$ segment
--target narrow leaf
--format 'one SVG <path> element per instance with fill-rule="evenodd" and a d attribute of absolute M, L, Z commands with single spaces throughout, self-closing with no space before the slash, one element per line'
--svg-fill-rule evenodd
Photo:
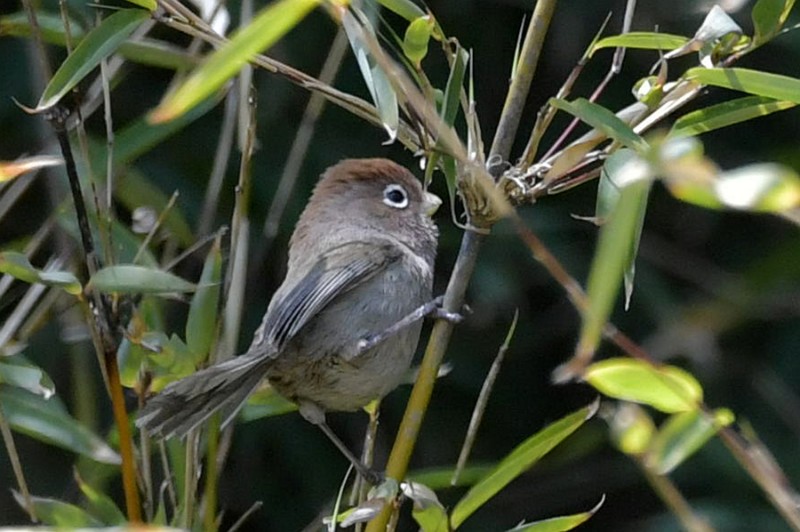
<path fill-rule="evenodd" d="M 361 21 L 357 20 L 354 14 L 349 10 L 342 15 L 342 24 L 358 64 L 363 78 L 380 117 L 383 125 L 389 136 L 389 143 L 395 139 L 399 125 L 399 112 L 397 96 L 391 83 L 383 69 L 371 56 L 370 49 L 365 40 L 364 32 L 369 32 L 374 38 L 375 34 L 374 30 L 362 14 Z"/>
<path fill-rule="evenodd" d="M 5 251 L 7 252 L 0 252 L 0 273 L 6 273 L 22 281 L 29 283 L 39 283 L 60 288 L 73 295 L 81 294 L 82 288 L 79 281 L 71 272 L 63 271 L 51 271 L 39 270 L 32 266 L 25 255 L 17 252 Z"/>
<path fill-rule="evenodd" d="M 448 519 L 446 511 L 433 490 L 426 486 L 417 482 L 408 481 L 401 483 L 400 488 L 402 492 L 405 496 L 413 501 L 412 516 L 419 526 L 422 532 L 449 532 Z"/>
<path fill-rule="evenodd" d="M 574 529 L 585 522 L 595 514 L 605 502 L 605 495 L 596 506 L 589 511 L 570 515 L 557 517 L 529 523 L 524 523 L 508 531 L 509 532 L 562 532 Z"/>
<path fill-rule="evenodd" d="M 614 139 L 626 146 L 639 152 L 645 151 L 648 146 L 645 140 L 634 132 L 633 129 L 611 111 L 601 106 L 583 98 L 579 98 L 571 102 L 558 98 L 550 98 L 550 104 L 554 107 L 569 113 Z"/>
<path fill-rule="evenodd" d="M 98 462 L 110 464 L 120 464 L 120 456 L 101 439 L 69 415 L 63 405 L 57 397 L 52 397 L 48 400 L 21 389 L 0 386 L 0 403 L 11 427 L 15 430 L 28 435 L 34 438 L 88 457 Z"/>
<path fill-rule="evenodd" d="M 413 20 L 407 27 L 402 44 L 403 54 L 415 65 L 419 67 L 421 62 L 428 53 L 428 47 L 432 32 L 434 28 L 434 22 L 431 16 L 426 15 Z"/>
<path fill-rule="evenodd" d="M 749 165 L 720 173 L 714 187 L 716 194 L 722 205 L 736 209 L 758 212 L 781 212 L 800 207 L 800 176 L 791 169 L 787 167 L 771 163 Z"/>
<path fill-rule="evenodd" d="M 691 374 L 675 366 L 665 366 L 657 367 L 645 361 L 627 358 L 611 358 L 592 364 L 585 370 L 584 379 L 603 394 L 615 398 L 649 405 L 663 412 L 672 413 L 695 410 L 703 395 L 702 387 Z"/>
<path fill-rule="evenodd" d="M 523 442 L 504 458 L 496 468 L 483 479 L 469 490 L 467 494 L 458 502 L 451 514 L 451 523 L 454 529 L 458 528 L 464 521 L 486 502 L 493 497 L 509 483 L 532 466 L 540 459 L 596 413 L 598 403 L 594 403 L 569 415 L 541 430 Z"/>
<path fill-rule="evenodd" d="M 731 424 L 734 420 L 734 414 L 729 409 L 718 409 L 713 414 L 713 420 L 700 410 L 696 410 L 674 414 L 663 425 L 654 439 L 651 451 L 648 457 L 648 463 L 659 474 L 666 475 L 672 471 L 698 450 L 723 427 Z"/>
<path fill-rule="evenodd" d="M 615 48 L 619 47 L 626 48 L 642 49 L 665 50 L 672 50 L 680 47 L 686 44 L 690 40 L 687 37 L 678 35 L 647 32 L 631 32 L 612 36 L 601 39 L 595 43 L 590 52 L 590 56 L 597 50 L 605 48 Z"/>
<path fill-rule="evenodd" d="M 40 368 L 20 359 L 22 357 L 4 357 L 0 359 L 0 384 L 17 387 L 23 389 L 47 399 L 53 396 L 55 392 L 55 387 L 49 376 Z"/>
<path fill-rule="evenodd" d="M 128 2 L 141 7 L 147 9 L 152 12 L 157 8 L 156 0 L 127 0 Z"/>
<path fill-rule="evenodd" d="M 319 0 L 280 0 L 269 5 L 257 14 L 250 24 L 237 31 L 227 43 L 209 56 L 206 62 L 191 74 L 188 79 L 173 92 L 167 96 L 149 116 L 150 123 L 160 123 L 172 120 L 184 114 L 217 91 L 232 77 L 256 54 L 264 51 L 300 22 L 319 2 Z"/>
<path fill-rule="evenodd" d="M 117 265 L 104 268 L 96 272 L 89 281 L 89 287 L 104 292 L 133 293 L 151 293 L 190 292 L 196 290 L 196 285 L 168 272 L 148 267 L 131 265 Z"/>
<path fill-rule="evenodd" d="M 758 0 L 752 10 L 751 15 L 755 32 L 753 43 L 755 45 L 761 45 L 777 33 L 783 26 L 795 2 L 794 0 Z"/>
<path fill-rule="evenodd" d="M 778 100 L 761 96 L 749 96 L 728 101 L 691 112 L 678 119 L 674 124 L 670 132 L 670 136 L 687 136 L 696 135 L 750 120 L 794 107 L 797 103 L 784 100 Z"/>
<path fill-rule="evenodd" d="M 416 4 L 411 0 L 378 0 L 379 4 L 409 21 L 410 22 L 420 17 L 425 15 L 425 12 Z"/>
<path fill-rule="evenodd" d="M 54 74 L 44 91 L 36 108 L 37 112 L 48 109 L 57 103 L 104 59 L 116 51 L 119 46 L 127 39 L 140 24 L 150 17 L 150 12 L 139 9 L 124 9 L 116 12 L 106 18 L 83 39 Z"/>
<path fill-rule="evenodd" d="M 583 316 L 581 330 L 575 356 L 580 359 L 590 359 L 599 344 L 603 330 L 609 318 L 618 294 L 621 282 L 625 276 L 631 274 L 638 246 L 638 242 L 651 183 L 646 180 L 634 182 L 620 189 L 620 195 L 608 222 L 601 228 L 597 247 L 592 263 L 587 284 L 588 307 Z"/>
<path fill-rule="evenodd" d="M 781 75 L 741 68 L 705 68 L 697 67 L 688 70 L 685 75 L 686 79 L 693 80 L 703 84 L 723 87 L 777 100 L 784 100 L 800 104 L 800 79 Z"/>
<path fill-rule="evenodd" d="M 43 168 L 61 165 L 63 161 L 62 157 L 52 156 L 36 156 L 27 158 L 19 159 L 12 161 L 0 161 L 0 183 L 11 180 L 25 173 Z"/>
<path fill-rule="evenodd" d="M 104 524 L 95 519 L 88 513 L 80 507 L 56 499 L 40 497 L 32 497 L 32 501 L 36 517 L 44 524 L 66 530 L 71 529 L 73 530 L 94 527 L 100 527 Z M 22 496 L 18 492 L 13 491 L 14 498 L 19 505 L 25 509 L 26 503 Z"/>
<path fill-rule="evenodd" d="M 217 330 L 217 321 L 221 282 L 220 284 L 222 258 L 221 253 L 221 237 L 217 236 L 207 256 L 197 289 L 192 299 L 186 325 L 186 342 L 190 351 L 195 355 L 195 363 L 206 359 L 210 353 Z"/>
<path fill-rule="evenodd" d="M 76 480 L 84 496 L 88 502 L 89 509 L 92 515 L 99 520 L 105 525 L 122 525 L 126 523 L 127 519 L 123 513 L 116 504 L 109 496 L 86 483 L 76 472 L 75 474 Z"/>

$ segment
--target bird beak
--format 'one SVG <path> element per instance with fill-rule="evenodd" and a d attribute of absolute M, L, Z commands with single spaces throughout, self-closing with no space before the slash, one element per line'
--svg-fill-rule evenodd
<path fill-rule="evenodd" d="M 442 203 L 442 200 L 437 196 L 429 192 L 425 192 L 423 202 L 423 210 L 426 215 L 430 217 L 437 211 L 439 207 Z"/>

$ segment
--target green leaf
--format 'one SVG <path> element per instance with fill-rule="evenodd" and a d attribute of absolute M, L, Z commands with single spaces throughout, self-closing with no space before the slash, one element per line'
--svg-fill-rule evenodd
<path fill-rule="evenodd" d="M 448 517 L 444 507 L 441 503 L 433 490 L 426 486 L 417 482 L 407 481 L 402 483 L 400 487 L 404 495 L 413 501 L 412 516 L 423 532 L 449 532 Z"/>
<path fill-rule="evenodd" d="M 156 0 L 127 0 L 128 2 L 139 6 L 147 9 L 152 12 L 157 8 Z"/>
<path fill-rule="evenodd" d="M 48 156 L 35 156 L 26 158 L 18 159 L 14 161 L 0 161 L 0 183 L 10 181 L 23 174 L 32 171 L 48 167 L 58 166 L 64 163 L 62 157 Z"/>
<path fill-rule="evenodd" d="M 32 497 L 31 500 L 37 517 L 43 524 L 63 529 L 72 529 L 96 527 L 100 527 L 104 524 L 95 519 L 88 513 L 80 507 L 56 499 L 40 497 Z M 26 504 L 24 499 L 21 494 L 12 490 L 13 495 L 16 501 L 21 507 L 25 508 Z"/>
<path fill-rule="evenodd" d="M 69 415 L 57 396 L 47 399 L 18 388 L 0 386 L 0 403 L 10 426 L 15 430 L 28 435 L 34 438 L 88 457 L 98 462 L 110 464 L 120 464 L 120 456 L 105 443 L 105 442 Z"/>
<path fill-rule="evenodd" d="M 591 364 L 585 371 L 584 379 L 603 394 L 613 398 L 631 401 L 651 406 L 662 412 L 673 413 L 696 410 L 703 396 L 702 388 L 695 378 L 687 372 L 675 366 L 663 366 L 657 367 L 643 360 L 624 358 L 612 358 Z"/>
<path fill-rule="evenodd" d="M 723 87 L 777 100 L 784 100 L 800 104 L 800 79 L 764 72 L 741 68 L 705 68 L 697 67 L 688 70 L 684 77 L 689 80 L 693 80 L 703 84 Z"/>
<path fill-rule="evenodd" d="M 731 424 L 734 420 L 734 415 L 729 409 L 719 409 L 714 412 L 712 420 L 702 411 L 696 410 L 675 414 L 666 421 L 653 440 L 651 451 L 648 455 L 648 464 L 658 473 L 663 475 L 668 474 L 698 450 L 723 427 Z"/>
<path fill-rule="evenodd" d="M 507 532 L 561 532 L 571 530 L 577 527 L 585 522 L 595 514 L 604 503 L 606 497 L 603 497 L 599 503 L 593 508 L 587 512 L 552 518 L 529 523 L 523 523 L 514 528 Z"/>
<path fill-rule="evenodd" d="M 425 15 L 425 12 L 411 0 L 378 0 L 379 4 L 409 21 L 410 22 L 420 17 Z"/>
<path fill-rule="evenodd" d="M 129 60 L 145 65 L 176 70 L 195 66 L 198 60 L 182 49 L 170 43 L 160 40 L 149 38 L 139 38 L 135 41 L 127 40 L 119 46 L 117 53 Z M 64 47 L 66 43 L 66 34 L 61 16 L 45 12 L 37 12 L 37 20 L 44 42 Z M 27 16 L 23 11 L 0 17 L 0 36 L 8 35 L 12 36 L 27 37 L 31 36 L 31 29 Z M 81 25 L 70 19 L 70 31 L 74 43 L 79 43 L 85 35 Z"/>
<path fill-rule="evenodd" d="M 64 271 L 45 271 L 34 268 L 30 263 L 24 254 L 10 251 L 0 252 L 0 273 L 5 273 L 10 275 L 15 278 L 28 283 L 39 283 L 60 288 L 73 295 L 81 294 L 82 288 L 78 280 L 72 273 Z"/>
<path fill-rule="evenodd" d="M 302 20 L 318 4 L 320 0 L 279 0 L 267 6 L 254 17 L 251 23 L 235 32 L 230 40 L 217 50 L 174 91 L 170 94 L 150 113 L 149 120 L 153 123 L 160 123 L 172 120 L 184 114 L 217 91 L 231 78 L 236 75 L 253 56 L 267 49 Z"/>
<path fill-rule="evenodd" d="M 96 272 L 89 281 L 89 287 L 104 292 L 131 293 L 153 293 L 190 292 L 196 290 L 196 285 L 168 272 L 143 266 L 124 264 L 104 268 Z"/>
<path fill-rule="evenodd" d="M 617 448 L 624 453 L 636 456 L 644 454 L 650 447 L 651 442 L 656 432 L 656 428 L 652 419 L 644 409 L 635 403 L 619 403 L 609 421 L 611 439 Z"/>
<path fill-rule="evenodd" d="M 689 38 L 678 35 L 648 32 L 630 32 L 628 33 L 611 36 L 601 39 L 595 43 L 590 52 L 590 57 L 597 50 L 605 48 L 615 48 L 619 47 L 626 48 L 642 49 L 665 50 L 672 50 L 680 47 L 689 42 Z"/>
<path fill-rule="evenodd" d="M 197 290 L 192 299 L 186 325 L 186 342 L 190 351 L 195 354 L 195 362 L 198 363 L 208 357 L 216 335 L 218 310 L 221 285 L 221 266 L 222 262 L 220 236 L 218 235 L 207 255 Z"/>
<path fill-rule="evenodd" d="M 749 165 L 728 171 L 720 173 L 714 185 L 715 194 L 723 205 L 735 209 L 759 212 L 781 212 L 800 207 L 800 176 L 788 167 L 771 163 L 762 163 Z"/>
<path fill-rule="evenodd" d="M 124 9 L 116 12 L 106 18 L 83 39 L 54 74 L 44 91 L 35 111 L 43 111 L 53 106 L 95 68 L 104 59 L 116 51 L 119 46 L 128 38 L 138 26 L 150 17 L 150 13 L 144 10 L 136 9 Z"/>
<path fill-rule="evenodd" d="M 506 456 L 494 470 L 469 490 L 467 494 L 457 503 L 451 514 L 451 524 L 454 529 L 458 528 L 464 521 L 486 502 L 493 497 L 509 483 L 532 466 L 540 459 L 595 414 L 597 407 L 597 402 L 575 412 L 548 426 L 527 439 Z"/>
<path fill-rule="evenodd" d="M 678 119 L 674 124 L 670 132 L 670 136 L 691 136 L 711 131 L 791 108 L 798 104 L 794 102 L 774 99 L 761 96 L 749 96 L 728 101 L 691 112 Z"/>
<path fill-rule="evenodd" d="M 55 392 L 55 387 L 49 376 L 41 369 L 21 359 L 21 357 L 4 357 L 0 359 L 0 385 L 5 385 L 17 387 L 23 389 L 47 399 L 53 396 Z"/>
<path fill-rule="evenodd" d="M 616 300 L 622 280 L 626 279 L 626 295 L 629 296 L 634 264 L 651 182 L 647 180 L 639 180 L 620 188 L 620 195 L 608 220 L 600 231 L 599 239 L 589 274 L 587 285 L 588 307 L 583 314 L 582 325 L 575 356 L 584 359 L 590 358 L 599 344 L 603 330 L 608 320 Z M 623 168 L 628 161 L 624 159 L 628 156 L 636 156 L 631 152 L 619 152 L 619 156 L 610 158 L 612 163 L 620 159 L 619 167 Z M 610 179 L 619 187 L 617 176 L 609 174 Z"/>
<path fill-rule="evenodd" d="M 434 22 L 431 16 L 425 15 L 413 20 L 407 27 L 402 44 L 402 48 L 405 55 L 413 64 L 419 67 L 421 62 L 427 54 L 429 43 L 434 27 Z"/>
<path fill-rule="evenodd" d="M 795 2 L 794 0 L 758 0 L 752 10 L 751 15 L 755 32 L 753 44 L 757 46 L 762 44 L 775 35 L 783 26 Z"/>
<path fill-rule="evenodd" d="M 577 98 L 571 102 L 558 98 L 551 98 L 550 103 L 553 107 L 569 113 L 602 132 L 613 139 L 638 152 L 644 152 L 648 147 L 647 142 L 640 136 L 635 133 L 631 127 L 609 110 L 603 107 L 583 98 Z"/>
<path fill-rule="evenodd" d="M 82 493 L 88 502 L 89 508 L 91 515 L 98 519 L 105 525 L 121 525 L 125 524 L 127 520 L 124 514 L 110 497 L 101 491 L 95 489 L 85 482 L 76 472 L 75 476 Z"/>
<path fill-rule="evenodd" d="M 375 38 L 374 30 L 362 13 L 360 21 L 349 9 L 342 15 L 342 23 L 360 70 L 385 129 L 388 133 L 390 142 L 395 139 L 399 125 L 399 112 L 397 96 L 387 75 L 379 64 L 375 61 L 365 40 L 365 31 Z"/>

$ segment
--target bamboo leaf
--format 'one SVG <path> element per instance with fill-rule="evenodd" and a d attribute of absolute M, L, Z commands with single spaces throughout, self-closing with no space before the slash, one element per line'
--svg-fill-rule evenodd
<path fill-rule="evenodd" d="M 670 132 L 670 136 L 688 136 L 700 134 L 750 120 L 794 107 L 798 103 L 759 96 L 749 96 L 728 101 L 691 112 L 678 119 L 674 124 Z"/>
<path fill-rule="evenodd" d="M 189 349 L 195 356 L 195 363 L 200 362 L 208 357 L 216 335 L 218 310 L 221 285 L 221 267 L 222 261 L 220 237 L 218 235 L 206 258 L 197 290 L 192 299 L 186 325 L 186 342 Z"/>
<path fill-rule="evenodd" d="M 596 506 L 590 510 L 586 512 L 542 520 L 530 523 L 524 523 L 506 532 L 562 532 L 574 529 L 585 522 L 595 514 L 605 502 L 605 495 Z"/>
<path fill-rule="evenodd" d="M 431 16 L 427 15 L 413 20 L 407 27 L 402 44 L 403 53 L 413 64 L 419 67 L 421 62 L 427 54 L 429 42 L 435 25 Z"/>
<path fill-rule="evenodd" d="M 87 483 L 78 475 L 76 471 L 75 475 L 78 485 L 87 501 L 91 515 L 97 518 L 105 525 L 121 525 L 125 524 L 127 520 L 124 514 L 110 497 L 101 491 L 94 488 Z"/>
<path fill-rule="evenodd" d="M 626 279 L 627 300 L 630 294 L 628 283 L 632 283 L 633 268 L 651 184 L 649 180 L 638 180 L 624 186 L 618 185 L 624 175 L 617 179 L 617 175 L 608 174 L 619 191 L 619 197 L 616 201 L 608 220 L 601 229 L 587 284 L 588 308 L 583 314 L 582 325 L 575 356 L 589 359 L 599 344 L 603 330 L 608 320 L 616 300 L 621 282 Z M 623 170 L 629 161 L 625 158 L 636 155 L 632 152 L 620 151 L 618 156 L 611 158 L 610 162 L 620 161 L 619 167 Z M 612 207 L 608 205 L 602 207 L 602 212 Z"/>
<path fill-rule="evenodd" d="M 54 156 L 35 156 L 26 158 L 18 159 L 14 161 L 0 161 L 0 183 L 10 181 L 23 174 L 32 171 L 48 167 L 58 166 L 63 164 L 63 158 Z"/>
<path fill-rule="evenodd" d="M 79 281 L 71 272 L 63 271 L 53 271 L 39 270 L 32 266 L 25 255 L 17 252 L 7 251 L 5 252 L 0 252 L 0 273 L 5 273 L 10 275 L 15 278 L 28 283 L 39 283 L 60 288 L 72 295 L 77 295 L 81 293 L 82 287 Z"/>
<path fill-rule="evenodd" d="M 751 15 L 755 32 L 753 44 L 758 45 L 762 44 L 778 33 L 784 25 L 789 14 L 792 9 L 795 2 L 794 0 L 758 0 L 752 10 Z"/>
<path fill-rule="evenodd" d="M 28 435 L 34 438 L 88 457 L 98 462 L 109 464 L 120 464 L 120 456 L 101 439 L 69 415 L 57 396 L 47 399 L 18 388 L 0 386 L 0 403 L 10 426 L 15 430 Z"/>
<path fill-rule="evenodd" d="M 0 385 L 5 385 L 12 386 L 23 389 L 47 399 L 51 398 L 55 392 L 55 385 L 47 374 L 40 368 L 20 359 L 20 357 L 2 357 L 0 360 Z"/>
<path fill-rule="evenodd" d="M 395 140 L 399 123 L 399 112 L 397 96 L 391 83 L 383 69 L 372 57 L 369 46 L 365 41 L 364 33 L 369 32 L 375 38 L 375 31 L 363 15 L 359 21 L 350 9 L 342 15 L 342 24 L 360 69 L 363 78 L 380 117 L 383 125 L 389 136 L 389 143 Z"/>
<path fill-rule="evenodd" d="M 43 524 L 65 530 L 69 529 L 73 530 L 94 527 L 100 527 L 104 524 L 94 518 L 87 512 L 79 507 L 57 499 L 41 497 L 32 497 L 31 500 L 36 516 Z M 16 501 L 22 508 L 26 508 L 26 502 L 21 494 L 12 489 L 13 495 Z"/>
<path fill-rule="evenodd" d="M 166 97 L 149 115 L 150 122 L 156 124 L 172 120 L 184 114 L 217 91 L 245 65 L 254 55 L 267 49 L 294 27 L 318 4 L 320 0 L 280 0 L 269 5 L 257 14 L 251 23 L 237 31 L 228 42 L 216 51 L 173 92 Z"/>
<path fill-rule="evenodd" d="M 678 35 L 648 32 L 631 32 L 612 36 L 601 39 L 595 43 L 591 50 L 589 56 L 593 55 L 595 51 L 605 48 L 615 48 L 619 47 L 626 48 L 642 49 L 663 50 L 672 50 L 682 46 L 689 42 L 689 38 Z"/>
<path fill-rule="evenodd" d="M 417 4 L 410 0 L 378 0 L 379 4 L 402 17 L 410 22 L 426 14 Z"/>
<path fill-rule="evenodd" d="M 615 398 L 649 405 L 663 412 L 672 413 L 695 410 L 704 395 L 701 386 L 691 374 L 675 366 L 665 366 L 657 367 L 645 361 L 627 358 L 612 358 L 591 364 L 585 371 L 584 379 L 603 394 Z"/>
<path fill-rule="evenodd" d="M 53 76 L 45 89 L 35 110 L 38 112 L 46 110 L 59 102 L 61 98 L 73 88 L 107 57 L 116 51 L 138 26 L 150 17 L 150 12 L 139 9 L 124 9 L 116 12 L 106 18 L 84 38 L 62 64 Z"/>
<path fill-rule="evenodd" d="M 777 100 L 784 100 L 800 104 L 800 79 L 786 76 L 742 68 L 705 68 L 697 67 L 688 70 L 685 75 L 686 79 L 696 81 L 703 84 L 723 87 Z"/>
<path fill-rule="evenodd" d="M 666 475 L 672 471 L 698 450 L 722 428 L 731 424 L 735 418 L 733 413 L 727 409 L 718 409 L 713 414 L 713 418 L 701 411 L 696 410 L 674 414 L 668 419 L 660 429 L 653 440 L 651 451 L 648 455 L 648 463 L 659 474 Z"/>
<path fill-rule="evenodd" d="M 153 268 L 126 264 L 128 265 L 117 265 L 104 268 L 98 271 L 93 275 L 88 284 L 91 288 L 104 292 L 131 293 L 152 293 L 189 292 L 196 290 L 196 285 L 168 272 Z"/>
<path fill-rule="evenodd" d="M 569 113 L 614 139 L 626 146 L 639 152 L 645 151 L 648 146 L 646 141 L 640 136 L 635 133 L 631 127 L 609 110 L 603 107 L 583 98 L 576 99 L 571 102 L 558 98 L 551 98 L 550 103 L 553 107 Z"/>
<path fill-rule="evenodd" d="M 451 524 L 454 529 L 458 528 L 464 521 L 486 502 L 493 497 L 509 483 L 522 473 L 530 468 L 540 459 L 596 413 L 598 403 L 593 403 L 549 425 L 520 444 L 500 462 L 496 468 L 468 491 L 466 495 L 457 503 L 451 514 Z"/>

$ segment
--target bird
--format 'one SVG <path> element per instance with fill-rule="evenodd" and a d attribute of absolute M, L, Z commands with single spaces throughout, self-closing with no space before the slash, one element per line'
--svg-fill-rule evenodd
<path fill-rule="evenodd" d="M 364 478 L 375 483 L 376 473 L 361 463 L 326 424 L 327 411 L 355 411 L 391 392 L 406 378 L 421 334 L 421 315 L 433 309 L 432 289 L 438 230 L 432 218 L 442 200 L 426 190 L 408 169 L 386 158 L 344 159 L 324 171 L 294 229 L 289 244 L 286 277 L 274 294 L 246 353 L 205 368 L 166 386 L 161 392 L 149 398 L 140 412 L 135 425 L 163 438 L 182 437 L 219 411 L 223 426 L 228 424 L 264 379 L 282 396 L 296 403 L 303 418 L 321 428 Z"/>

